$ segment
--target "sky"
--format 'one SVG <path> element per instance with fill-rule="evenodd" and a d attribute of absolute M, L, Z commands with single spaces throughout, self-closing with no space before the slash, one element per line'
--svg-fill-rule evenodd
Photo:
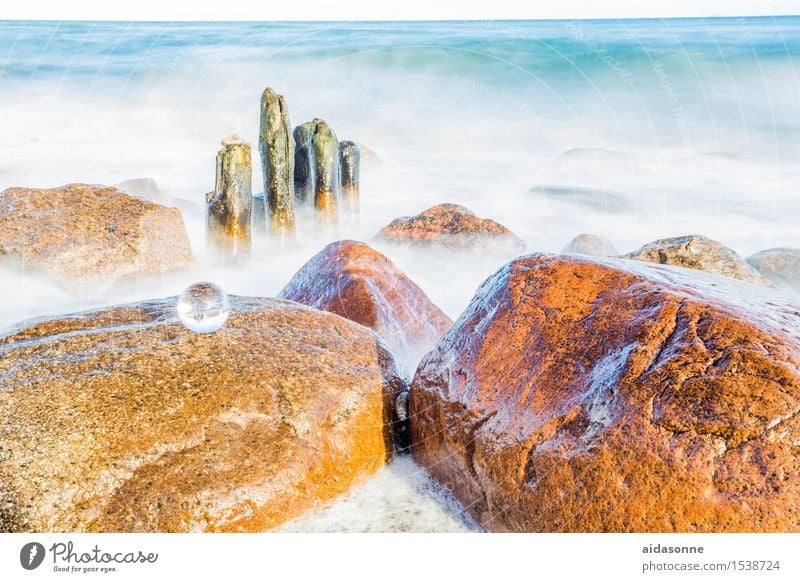
<path fill-rule="evenodd" d="M 138 0 L 134 2 L 116 2 L 105 0 L 28 0 L 24 2 L 1 2 L 0 19 L 97 20 L 380 20 L 497 19 L 642 18 L 778 15 L 800 15 L 800 0 L 524 0 L 396 0 L 389 2 L 378 0 L 303 0 L 299 2 L 283 2 L 267 0 L 238 0 L 234 2 L 221 2 L 217 0 Z"/>

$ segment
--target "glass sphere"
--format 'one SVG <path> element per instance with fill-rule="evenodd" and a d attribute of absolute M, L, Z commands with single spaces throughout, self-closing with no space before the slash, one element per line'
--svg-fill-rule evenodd
<path fill-rule="evenodd" d="M 200 282 L 190 286 L 181 293 L 177 303 L 177 311 L 180 321 L 190 330 L 197 333 L 212 333 L 221 328 L 227 320 L 230 312 L 230 303 L 227 295 L 219 286 L 209 282 Z"/>

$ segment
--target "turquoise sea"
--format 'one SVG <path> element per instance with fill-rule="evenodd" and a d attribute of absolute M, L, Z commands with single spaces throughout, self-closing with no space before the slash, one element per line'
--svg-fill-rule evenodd
<path fill-rule="evenodd" d="M 213 183 L 213 156 L 220 138 L 235 132 L 254 140 L 259 93 L 268 84 L 286 96 L 294 124 L 319 116 L 333 124 L 339 135 L 370 146 L 388 164 L 365 202 L 376 201 L 379 222 L 443 199 L 459 201 L 510 223 L 535 248 L 555 248 L 579 229 L 613 236 L 621 247 L 631 247 L 657 236 L 701 230 L 747 253 L 767 246 L 800 244 L 800 233 L 782 221 L 797 206 L 791 191 L 796 183 L 800 150 L 800 17 L 767 18 L 581 21 L 198 23 L 0 22 L 0 185 L 48 185 L 74 180 L 111 182 L 148 175 L 173 194 L 195 200 Z M 537 184 L 608 190 L 623 195 L 632 215 L 619 216 L 580 206 L 566 212 L 525 193 Z"/>

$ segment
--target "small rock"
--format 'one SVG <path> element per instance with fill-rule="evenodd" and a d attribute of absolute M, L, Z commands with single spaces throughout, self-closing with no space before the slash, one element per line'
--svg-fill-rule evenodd
<path fill-rule="evenodd" d="M 381 157 L 372 149 L 363 144 L 359 143 L 360 144 L 356 144 L 360 152 L 361 156 L 361 160 L 362 164 L 366 167 L 375 167 L 379 166 L 383 164 Z"/>
<path fill-rule="evenodd" d="M 619 253 L 610 241 L 606 238 L 590 234 L 581 234 L 571 240 L 564 248 L 562 252 L 604 257 L 618 256 Z"/>
<path fill-rule="evenodd" d="M 134 178 L 136 179 L 125 180 L 113 186 L 126 193 L 134 196 L 141 197 L 164 206 L 179 208 L 184 217 L 203 214 L 205 209 L 196 203 L 186 199 L 170 195 L 163 192 L 155 180 L 151 178 Z"/>
<path fill-rule="evenodd" d="M 132 195 L 144 197 L 151 200 L 161 199 L 164 195 L 158 186 L 155 180 L 151 178 L 134 178 L 136 179 L 125 180 L 113 186 Z"/>
<path fill-rule="evenodd" d="M 376 238 L 389 242 L 413 245 L 431 246 L 455 250 L 465 250 L 478 249 L 517 254 L 524 252 L 526 246 L 523 240 L 508 229 L 495 221 L 477 217 L 471 210 L 459 205 L 447 203 L 434 206 L 415 216 L 398 218 L 379 231 Z"/>
<path fill-rule="evenodd" d="M 747 258 L 747 262 L 761 274 L 766 277 L 779 288 L 791 290 L 800 291 L 800 249 L 784 248 L 774 248 L 759 252 Z"/>
<path fill-rule="evenodd" d="M 625 258 L 704 271 L 753 283 L 773 287 L 772 283 L 761 275 L 734 251 L 718 242 L 701 235 L 689 235 L 678 237 L 658 240 L 648 244 L 633 252 L 626 254 Z"/>

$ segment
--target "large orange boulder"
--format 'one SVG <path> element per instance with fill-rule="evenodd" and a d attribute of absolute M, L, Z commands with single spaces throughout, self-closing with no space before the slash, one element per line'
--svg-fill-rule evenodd
<path fill-rule="evenodd" d="M 280 297 L 337 314 L 375 330 L 385 341 L 401 361 L 409 365 L 412 371 L 421 355 L 429 351 L 453 323 L 429 298 L 425 293 L 390 260 L 366 244 L 349 240 L 329 244 L 303 266 L 281 292 Z"/>
<path fill-rule="evenodd" d="M 415 459 L 449 489 L 485 528 L 495 531 L 605 531 L 672 532 L 800 531 L 800 307 L 770 290 L 716 276 L 630 261 L 535 254 L 510 262 L 482 285 L 469 307 L 419 367 L 411 389 L 410 407 L 412 448 Z"/>
<path fill-rule="evenodd" d="M 424 246 L 458 251 L 477 250 L 502 253 L 518 254 L 525 251 L 526 246 L 523 240 L 507 228 L 493 220 L 479 217 L 466 207 L 449 202 L 431 207 L 418 215 L 397 218 L 379 231 L 377 238 L 387 242 L 418 246 Z"/>
<path fill-rule="evenodd" d="M 194 259 L 183 219 L 179 210 L 126 194 L 117 188 L 83 184 L 70 184 L 62 187 L 48 189 L 10 188 L 0 193 L 0 260 L 52 278 L 71 291 L 81 294 L 90 294 L 113 283 L 119 279 L 159 274 L 185 267 Z"/>
<path fill-rule="evenodd" d="M 24 323 L 0 339 L 0 531 L 77 532 L 119 531 L 126 532 L 256 531 L 272 528 L 349 490 L 376 472 L 390 456 L 393 402 L 406 387 L 388 353 L 374 332 L 338 316 L 286 301 L 232 296 L 232 312 L 224 328 L 212 334 L 194 334 L 177 322 L 173 298 Z"/>

